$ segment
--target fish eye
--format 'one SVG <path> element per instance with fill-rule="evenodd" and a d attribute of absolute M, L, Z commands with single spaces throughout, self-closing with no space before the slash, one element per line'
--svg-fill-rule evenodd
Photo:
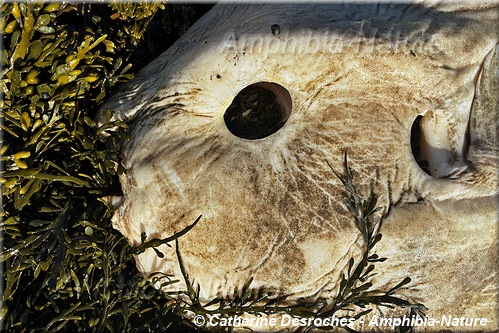
<path fill-rule="evenodd" d="M 224 114 L 224 120 L 228 130 L 234 135 L 240 138 L 253 140 L 265 138 L 277 132 L 285 124 L 289 117 L 291 112 L 291 97 L 288 91 L 279 84 L 267 82 L 261 82 L 247 86 L 236 95 Z"/>

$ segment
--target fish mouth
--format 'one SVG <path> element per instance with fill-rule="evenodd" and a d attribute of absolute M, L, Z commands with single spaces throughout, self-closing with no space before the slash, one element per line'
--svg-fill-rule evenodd
<path fill-rule="evenodd" d="M 499 122 L 499 79 L 497 75 L 499 69 L 498 44 L 496 44 L 485 57 L 482 63 L 476 71 L 473 87 L 474 94 L 468 103 L 469 107 L 468 118 L 463 117 L 461 123 L 449 123 L 448 118 L 440 111 L 430 110 L 423 114 L 417 116 L 411 128 L 411 150 L 418 165 L 425 173 L 436 179 L 445 179 L 457 183 L 474 185 L 483 194 L 476 197 L 488 196 L 497 194 L 497 181 L 487 183 L 482 180 L 486 179 L 495 180 L 494 170 L 499 161 L 497 154 Z M 462 124 L 467 124 L 466 128 Z"/>

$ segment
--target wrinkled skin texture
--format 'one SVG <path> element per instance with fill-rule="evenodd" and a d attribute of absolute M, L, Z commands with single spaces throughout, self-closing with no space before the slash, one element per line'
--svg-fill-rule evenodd
<path fill-rule="evenodd" d="M 497 3 L 423 4 L 217 5 L 189 30 L 175 45 L 145 68 L 102 108 L 113 111 L 113 118 L 129 121 L 131 137 L 124 150 L 123 201 L 112 221 L 134 246 L 140 244 L 140 234 L 145 231 L 147 239 L 168 237 L 188 226 L 202 213 L 202 220 L 178 242 L 188 276 L 200 286 L 200 298 L 206 302 L 216 297 L 230 298 L 253 276 L 252 289 L 268 288 L 279 294 L 289 294 L 289 303 L 318 298 L 334 298 L 349 258 L 360 259 L 362 240 L 342 202 L 345 191 L 327 164 L 342 173 L 342 155 L 346 149 L 356 182 L 367 195 L 372 188 L 377 195 L 386 215 L 380 230 L 384 239 L 376 246 L 376 253 L 389 259 L 378 265 L 375 286 L 392 286 L 408 275 L 413 281 L 403 293 L 409 300 L 426 304 L 430 316 L 450 315 L 489 318 L 488 331 L 497 328 L 497 250 L 498 74 Z M 292 112 L 286 124 L 274 134 L 259 140 L 244 140 L 228 132 L 222 116 L 239 91 L 256 82 L 275 82 L 288 89 L 292 99 Z M 151 248 L 137 257 L 138 268 L 145 274 L 158 271 L 176 275 L 181 281 L 172 289 L 185 289 L 174 247 L 160 246 L 165 257 L 161 260 Z M 411 148 L 411 128 L 419 115 L 418 159 L 428 161 L 428 175 L 419 167 Z M 280 34 L 271 33 L 274 23 L 280 26 Z"/>

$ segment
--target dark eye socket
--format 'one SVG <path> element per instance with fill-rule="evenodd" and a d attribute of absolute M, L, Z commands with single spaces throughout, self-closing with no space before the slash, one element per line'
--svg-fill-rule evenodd
<path fill-rule="evenodd" d="M 264 138 L 278 131 L 286 122 L 289 117 L 291 109 L 291 98 L 289 92 L 281 86 L 275 83 L 261 82 L 262 83 L 253 84 L 245 88 L 238 93 L 224 114 L 224 121 L 229 131 L 236 136 L 241 138 L 254 140 Z"/>

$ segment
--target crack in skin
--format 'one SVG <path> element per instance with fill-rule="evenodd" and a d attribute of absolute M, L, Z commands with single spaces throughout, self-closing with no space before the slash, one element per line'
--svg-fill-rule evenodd
<path fill-rule="evenodd" d="M 497 208 L 498 121 L 497 36 L 497 4 L 466 5 L 430 3 L 425 5 L 310 5 L 310 13 L 299 6 L 217 5 L 167 52 L 141 71 L 127 86 L 102 108 L 112 110 L 115 118 L 129 121 L 131 138 L 123 151 L 126 173 L 120 177 L 125 199 L 113 218 L 114 225 L 136 246 L 143 231 L 151 238 L 164 238 L 180 231 L 202 214 L 202 220 L 179 241 L 185 268 L 201 287 L 200 300 L 208 301 L 215 297 L 231 298 L 253 276 L 252 290 L 268 289 L 290 296 L 289 300 L 333 297 L 349 259 L 360 260 L 359 234 L 343 204 L 344 189 L 329 167 L 341 172 L 343 151 L 348 151 L 350 169 L 364 194 L 374 190 L 387 217 L 380 229 L 384 237 L 375 251 L 390 259 L 380 265 L 383 272 L 375 277 L 381 286 L 414 275 L 410 298 L 420 299 L 437 313 L 446 309 L 445 296 L 453 300 L 452 310 L 461 311 L 460 304 L 468 310 L 463 314 L 494 317 L 492 296 L 497 294 L 497 254 L 491 250 L 498 244 L 491 234 L 495 229 L 493 214 Z M 229 133 L 222 117 L 239 90 L 257 82 L 275 82 L 289 90 L 293 107 L 288 121 L 275 133 L 260 140 L 244 140 Z M 317 31 L 332 37 L 341 49 L 271 54 L 251 52 L 253 38 L 284 47 L 295 40 L 305 41 Z M 166 258 L 159 260 L 151 248 L 136 258 L 141 272 L 163 271 L 181 277 L 174 249 L 160 246 Z M 418 166 L 411 145 L 412 126 L 417 117 L 422 115 L 420 129 L 427 140 L 420 153 L 441 178 L 431 177 Z M 227 42 L 227 32 L 242 42 L 220 51 Z M 271 34 L 269 27 L 277 22 L 282 29 L 278 37 Z M 472 256 L 491 263 L 477 270 Z M 453 291 L 445 283 L 445 274 L 452 276 Z M 477 294 L 466 299 L 464 291 Z M 253 24 L 251 19 L 263 20 L 261 24 Z M 469 130 L 469 150 L 465 138 Z M 468 235 L 480 232 L 481 238 Z M 183 288 L 181 282 L 174 289 Z"/>

